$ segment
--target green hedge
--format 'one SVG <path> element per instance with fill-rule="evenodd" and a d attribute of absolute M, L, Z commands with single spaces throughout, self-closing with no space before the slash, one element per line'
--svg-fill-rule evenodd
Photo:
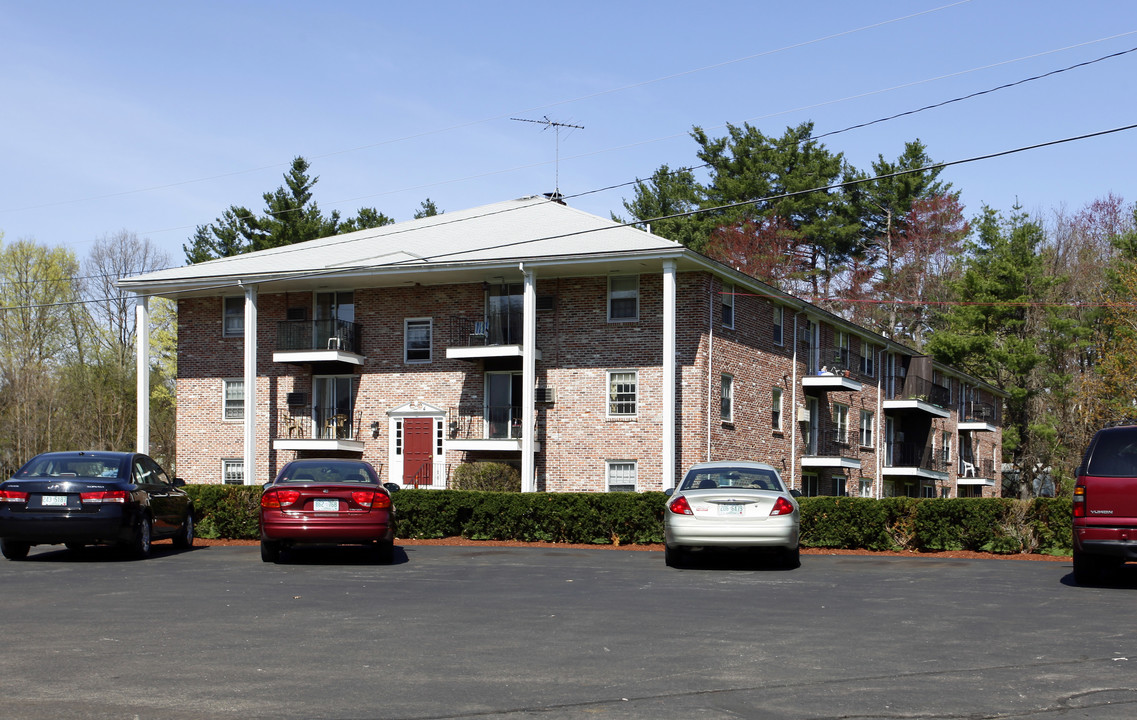
<path fill-rule="evenodd" d="M 969 550 L 1009 554 L 1028 553 L 1071 554 L 1070 500 L 1045 498 L 1028 501 L 1005 499 L 946 499 L 812 497 L 800 498 L 803 547 L 915 551 Z M 394 494 L 400 538 L 464 537 L 475 540 L 512 540 L 536 542 L 628 545 L 661 543 L 664 493 L 532 493 L 405 489 Z M 186 487 L 194 501 L 199 535 L 206 538 L 256 539 L 258 518 L 260 486 L 195 485 Z"/>

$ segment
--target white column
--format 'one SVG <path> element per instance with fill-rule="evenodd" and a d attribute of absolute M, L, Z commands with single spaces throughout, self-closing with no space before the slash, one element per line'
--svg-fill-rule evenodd
<path fill-rule="evenodd" d="M 523 264 L 519 267 L 523 271 L 524 283 L 523 308 L 523 353 L 522 428 L 522 458 L 521 479 L 523 492 L 535 492 L 537 488 L 535 469 L 535 409 L 536 301 L 535 274 L 531 271 L 525 271 Z"/>
<path fill-rule="evenodd" d="M 676 377 L 676 260 L 665 260 L 663 264 L 663 322 L 662 355 L 663 387 L 662 398 L 663 402 L 662 475 L 662 490 L 674 487 L 676 475 L 676 406 L 677 402 Z"/>
<path fill-rule="evenodd" d="M 149 431 L 150 419 L 150 397 L 149 390 L 150 378 L 149 355 L 149 297 L 141 294 L 136 296 L 136 377 L 136 452 L 149 454 L 150 435 Z"/>
<path fill-rule="evenodd" d="M 244 446 L 243 461 L 244 481 L 246 485 L 259 484 L 256 469 L 256 417 L 257 343 L 257 290 L 255 286 L 247 286 L 245 290 L 244 337 Z"/>

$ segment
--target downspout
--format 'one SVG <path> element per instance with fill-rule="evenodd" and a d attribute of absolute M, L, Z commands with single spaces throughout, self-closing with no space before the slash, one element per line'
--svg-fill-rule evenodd
<path fill-rule="evenodd" d="M 883 413 L 884 371 L 883 361 L 887 351 L 886 347 L 878 353 L 878 361 L 876 367 L 878 374 L 877 391 L 877 417 L 876 421 L 877 429 L 876 471 L 874 494 L 875 499 L 881 499 L 883 482 L 883 465 L 885 453 L 885 445 L 886 439 L 884 435 L 886 423 Z"/>
<path fill-rule="evenodd" d="M 257 372 L 257 289 L 255 285 L 245 286 L 244 341 L 244 442 L 243 462 L 244 484 L 249 485 L 261 484 L 257 481 L 256 456 L 256 422 L 257 394 L 256 390 Z"/>
<path fill-rule="evenodd" d="M 664 260 L 663 265 L 663 336 L 662 340 L 663 402 L 664 407 L 662 449 L 662 469 L 661 488 L 665 490 L 674 487 L 676 475 L 676 346 L 676 260 Z"/>
<path fill-rule="evenodd" d="M 535 492 L 537 488 L 535 473 L 535 357 L 536 350 L 535 335 L 536 300 L 534 272 L 525 270 L 523 262 L 518 264 L 524 278 L 523 311 L 523 361 L 522 418 L 521 443 L 522 457 L 521 479 L 523 492 Z"/>
<path fill-rule="evenodd" d="M 714 280 L 712 276 L 709 297 L 709 313 L 708 336 L 707 367 L 706 408 L 706 424 L 707 436 L 705 461 L 709 462 L 713 459 L 711 455 L 712 445 L 712 393 L 713 371 L 714 309 L 715 305 L 714 301 L 713 284 Z"/>
<path fill-rule="evenodd" d="M 136 318 L 136 451 L 149 455 L 150 401 L 149 385 L 150 381 L 149 350 L 149 296 L 139 294 L 136 298 L 135 314 Z"/>
<path fill-rule="evenodd" d="M 797 475 L 797 440 L 799 429 L 797 417 L 798 408 L 797 404 L 798 350 L 798 318 L 799 312 L 795 312 L 793 316 L 794 321 L 793 334 L 791 339 L 792 355 L 792 376 L 790 414 L 789 422 L 791 440 L 790 475 L 790 489 L 798 488 Z"/>

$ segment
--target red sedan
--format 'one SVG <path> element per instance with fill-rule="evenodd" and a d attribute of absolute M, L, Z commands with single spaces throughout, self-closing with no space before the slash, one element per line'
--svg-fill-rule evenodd
<path fill-rule="evenodd" d="M 368 462 L 342 459 L 301 459 L 286 464 L 273 481 L 266 485 L 262 494 L 260 516 L 261 555 L 264 562 L 279 562 L 282 551 L 299 544 L 352 544 L 372 547 L 377 562 L 392 562 L 395 533 L 395 513 L 391 495 L 398 485 L 381 483 L 375 469 Z"/>

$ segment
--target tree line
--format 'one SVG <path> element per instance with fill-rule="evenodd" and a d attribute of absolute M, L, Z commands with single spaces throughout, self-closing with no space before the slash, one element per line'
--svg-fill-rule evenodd
<path fill-rule="evenodd" d="M 894 161 L 879 155 L 869 171 L 860 171 L 812 136 L 812 123 L 803 123 L 774 138 L 749 125 L 729 126 L 727 135 L 716 139 L 697 127 L 692 130 L 698 166 L 673 170 L 665 165 L 634 186 L 634 196 L 622 203 L 632 222 L 650 223 L 651 230 L 1001 388 L 1006 394 L 1002 456 L 1013 469 L 1005 476 L 1003 493 L 1027 498 L 1043 492 L 1069 493 L 1073 473 L 1092 433 L 1103 425 L 1137 416 L 1137 306 L 1137 207 L 1111 194 L 1073 212 L 1060 208 L 1043 218 L 1014 207 L 1007 215 L 987 206 L 968 219 L 956 190 L 939 178 L 940 170 L 919 140 L 907 141 Z"/>

